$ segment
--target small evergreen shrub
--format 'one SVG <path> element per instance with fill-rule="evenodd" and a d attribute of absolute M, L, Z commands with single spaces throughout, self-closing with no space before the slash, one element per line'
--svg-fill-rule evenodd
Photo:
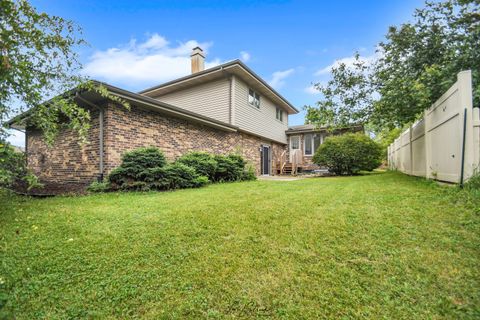
<path fill-rule="evenodd" d="M 164 190 L 199 187 L 208 183 L 208 178 L 197 173 L 196 169 L 181 163 L 167 164 L 163 153 L 157 148 L 150 147 L 148 148 L 142 148 L 131 151 L 127 153 L 123 156 L 121 165 L 113 170 L 109 175 L 108 180 L 112 189 L 116 190 L 135 191 Z"/>
<path fill-rule="evenodd" d="M 213 155 L 203 152 L 191 152 L 179 158 L 176 162 L 169 164 L 168 165 L 163 154 L 159 149 L 151 147 L 138 149 L 128 152 L 123 156 L 121 165 L 113 170 L 108 177 L 109 184 L 104 185 L 92 184 L 89 190 L 101 190 L 108 185 L 113 190 L 137 191 L 160 190 L 168 190 L 186 188 L 194 188 L 203 186 L 210 182 L 221 182 L 245 180 L 252 180 L 256 179 L 255 172 L 253 167 L 246 168 L 246 162 L 240 155 Z"/>
<path fill-rule="evenodd" d="M 215 175 L 214 182 L 226 182 L 237 181 L 241 179 L 245 166 L 245 162 L 241 156 L 235 155 L 229 155 L 225 156 L 221 155 L 215 155 L 215 159 L 217 162 L 217 169 Z"/>
<path fill-rule="evenodd" d="M 359 133 L 348 133 L 343 135 L 328 137 L 322 145 L 316 151 L 313 158 L 313 162 L 321 166 L 326 166 L 330 172 L 340 175 L 349 175 L 356 174 L 360 171 L 371 171 L 376 168 L 381 164 L 382 153 L 381 148 L 375 141 L 363 134 Z"/>
<path fill-rule="evenodd" d="M 169 188 L 170 189 L 192 188 L 199 187 L 206 185 L 209 181 L 207 177 L 199 175 L 194 168 L 193 168 L 181 163 L 174 163 L 165 167 L 165 170 L 168 177 L 170 183 Z"/>
<path fill-rule="evenodd" d="M 252 165 L 248 165 L 246 168 L 242 173 L 241 180 L 244 181 L 252 181 L 257 179 L 254 168 Z"/>
<path fill-rule="evenodd" d="M 141 171 L 137 168 L 127 167 L 126 169 L 122 165 L 112 170 L 108 177 L 108 181 L 112 184 L 110 185 L 115 189 L 120 188 L 124 185 L 128 185 L 136 181 L 138 177 L 143 171 Z"/>
<path fill-rule="evenodd" d="M 109 174 L 108 179 L 113 189 L 132 190 L 149 190 L 149 186 L 140 178 L 144 171 L 148 169 L 164 167 L 167 163 L 164 155 L 161 150 L 155 147 L 147 147 L 145 148 L 139 148 L 125 153 L 122 157 L 122 162 L 120 166 L 116 168 Z"/>
<path fill-rule="evenodd" d="M 130 151 L 126 153 L 122 156 L 122 167 L 127 168 L 131 168 L 137 170 L 140 172 L 147 168 L 164 167 L 167 163 L 167 162 L 163 153 L 161 150 L 155 147 L 146 147 L 144 148 L 140 148 Z"/>
<path fill-rule="evenodd" d="M 94 193 L 98 193 L 107 192 L 110 190 L 110 186 L 109 182 L 104 181 L 104 182 L 93 181 L 87 188 L 87 191 Z"/>
<path fill-rule="evenodd" d="M 139 176 L 139 180 L 145 182 L 149 187 L 149 189 L 158 190 L 168 190 L 170 187 L 170 178 L 169 173 L 166 169 L 166 167 L 158 167 L 156 168 L 150 168 L 143 171 Z"/>
<path fill-rule="evenodd" d="M 206 152 L 191 152 L 186 154 L 179 158 L 176 162 L 184 164 L 190 167 L 194 168 L 197 173 L 202 176 L 206 176 L 210 181 L 214 181 L 216 169 L 217 169 L 217 162 L 214 156 Z"/>

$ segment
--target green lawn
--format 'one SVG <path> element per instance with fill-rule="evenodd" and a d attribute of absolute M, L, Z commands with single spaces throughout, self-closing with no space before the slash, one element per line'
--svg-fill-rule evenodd
<path fill-rule="evenodd" d="M 154 319 L 189 318 L 290 318 L 448 319 L 480 317 L 480 223 L 479 204 L 470 194 L 396 173 L 384 173 L 342 178 L 319 178 L 294 181 L 260 181 L 212 185 L 201 189 L 159 193 L 118 193 L 87 196 L 35 199 L 0 196 L 0 297 L 6 304 L 0 313 L 17 319 L 140 318 Z"/>

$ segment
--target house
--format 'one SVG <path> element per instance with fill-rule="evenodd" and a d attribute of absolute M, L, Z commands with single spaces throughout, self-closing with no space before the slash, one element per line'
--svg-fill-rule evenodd
<path fill-rule="evenodd" d="M 363 132 L 364 128 L 363 125 L 353 125 L 350 127 L 342 129 L 331 130 L 327 127 L 318 127 L 317 125 L 310 124 L 291 126 L 290 125 L 286 133 L 288 141 L 288 149 L 286 149 L 289 156 L 289 160 L 282 171 L 280 163 L 277 167 L 279 173 L 292 172 L 291 164 L 296 163 L 304 171 L 310 171 L 319 169 L 318 166 L 313 163 L 313 156 L 318 147 L 322 144 L 327 136 L 341 134 L 347 132 Z"/>
<path fill-rule="evenodd" d="M 311 153 L 324 140 L 325 132 L 317 132 L 314 127 L 288 127 L 288 116 L 299 112 L 296 108 L 243 63 L 239 59 L 204 70 L 205 57 L 201 48 L 193 48 L 191 56 L 192 73 L 187 76 L 135 93 L 102 83 L 110 93 L 128 102 L 131 106 L 130 110 L 93 92 L 75 92 L 75 101 L 91 113 L 91 127 L 88 133 L 89 144 L 80 146 L 76 134 L 67 129 L 62 129 L 53 146 L 47 146 L 39 129 L 23 124 L 18 118 L 10 123 L 13 128 L 25 130 L 27 162 L 29 167 L 45 183 L 61 185 L 64 190 L 82 188 L 97 179 L 101 179 L 120 164 L 122 153 L 143 146 L 157 146 L 165 152 L 167 158 L 172 160 L 189 151 L 203 151 L 222 154 L 239 152 L 254 166 L 257 174 L 285 173 L 292 156 L 303 150 L 303 157 L 311 168 Z M 295 161 L 295 167 L 301 165 L 301 161 Z"/>

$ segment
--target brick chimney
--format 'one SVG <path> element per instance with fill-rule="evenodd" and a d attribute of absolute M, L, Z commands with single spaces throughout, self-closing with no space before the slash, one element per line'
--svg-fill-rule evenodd
<path fill-rule="evenodd" d="M 192 49 L 191 58 L 191 70 L 192 74 L 195 73 L 202 71 L 205 69 L 204 64 L 205 57 L 203 51 L 200 47 L 196 47 Z"/>

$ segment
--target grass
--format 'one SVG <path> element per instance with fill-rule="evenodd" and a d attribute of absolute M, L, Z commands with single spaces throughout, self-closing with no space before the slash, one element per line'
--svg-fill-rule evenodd
<path fill-rule="evenodd" d="M 344 178 L 324 178 L 293 181 L 262 181 L 212 185 L 201 189 L 159 193 L 121 193 L 40 199 L 0 196 L 0 298 L 4 317 L 17 319 L 138 318 L 154 319 L 189 318 L 193 319 L 264 318 L 293 319 L 304 318 L 435 319 L 480 318 L 480 196 L 450 187 L 441 187 L 423 180 L 395 173 L 384 173 Z"/>

